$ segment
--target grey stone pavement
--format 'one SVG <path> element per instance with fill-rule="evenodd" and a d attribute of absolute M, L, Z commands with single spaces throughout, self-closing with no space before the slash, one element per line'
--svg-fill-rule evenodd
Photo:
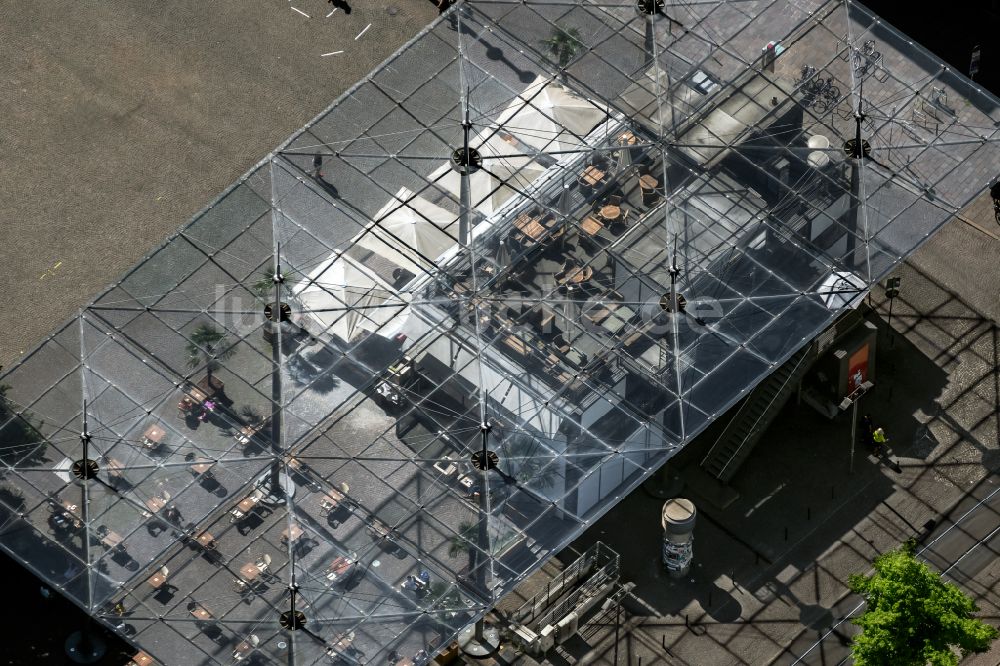
<path fill-rule="evenodd" d="M 210 202 L 221 191 L 438 15 L 428 0 L 355 1 L 351 16 L 338 11 L 327 19 L 331 6 L 324 0 L 218 1 L 184 0 L 166 3 L 119 0 L 92 2 L 14 0 L 4 5 L 4 19 L 0 24 L 0 56 L 5 68 L 0 84 L 0 139 L 5 151 L 0 163 L 0 263 L 10 271 L 0 306 L 0 364 L 9 365 Z M 320 57 L 341 49 L 342 55 Z M 370 23 L 367 33 L 354 39 Z"/>
<path fill-rule="evenodd" d="M 716 665 L 743 664 L 837 664 L 849 662 L 849 637 L 858 630 L 846 618 L 859 611 L 859 599 L 845 588 L 848 574 L 869 571 L 872 558 L 915 535 L 926 548 L 921 556 L 978 600 L 981 617 L 994 624 L 1000 623 L 1000 606 L 995 587 L 1000 568 L 996 557 L 1000 524 L 1000 449 L 998 445 L 1000 322 L 1000 275 L 994 258 L 1000 249 L 1000 234 L 987 196 L 964 211 L 969 223 L 954 219 L 897 271 L 902 278 L 902 295 L 894 302 L 891 337 L 885 322 L 889 308 L 879 288 L 872 294 L 872 315 L 880 328 L 876 387 L 861 404 L 888 433 L 900 473 L 859 448 L 852 474 L 849 470 L 850 421 L 845 414 L 830 422 L 805 405 L 788 404 L 732 483 L 741 497 L 723 511 L 711 505 L 689 484 L 682 493 L 699 505 L 692 573 L 679 582 L 668 577 L 659 563 L 661 502 L 639 489 L 600 519 L 559 557 L 567 563 L 597 539 L 622 553 L 623 581 L 637 584 L 623 616 L 619 663 Z M 582 637 L 549 657 L 552 663 L 613 663 L 613 616 L 604 615 L 581 629 Z M 703 437 L 690 444 L 672 463 L 680 470 L 697 463 L 712 442 Z M 979 666 L 1000 663 L 999 645 L 990 654 L 973 656 L 962 662 Z"/>

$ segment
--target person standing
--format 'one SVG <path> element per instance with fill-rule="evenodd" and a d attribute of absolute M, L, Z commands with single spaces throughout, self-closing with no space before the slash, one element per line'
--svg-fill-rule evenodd
<path fill-rule="evenodd" d="M 869 449 L 873 449 L 874 447 L 873 433 L 875 428 L 872 418 L 869 414 L 865 414 L 863 418 L 863 427 L 860 436 L 863 440 L 863 442 Z"/>
<path fill-rule="evenodd" d="M 878 427 L 872 433 L 872 439 L 875 447 L 876 455 L 882 455 L 887 453 L 887 449 L 886 444 L 888 440 L 882 427 Z"/>

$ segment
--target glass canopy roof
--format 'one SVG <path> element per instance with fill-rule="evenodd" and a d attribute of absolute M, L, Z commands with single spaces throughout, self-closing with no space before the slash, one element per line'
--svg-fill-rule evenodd
<path fill-rule="evenodd" d="M 3 376 L 0 546 L 161 663 L 422 663 L 826 326 L 991 182 L 997 159 L 997 101 L 855 3 L 795 0 L 661 2 L 465 1 L 437 21 L 253 170 Z"/>

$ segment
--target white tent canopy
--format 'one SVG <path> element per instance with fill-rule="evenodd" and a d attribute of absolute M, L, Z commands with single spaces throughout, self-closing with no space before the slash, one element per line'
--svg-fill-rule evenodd
<path fill-rule="evenodd" d="M 377 330 L 387 335 L 381 327 L 407 307 L 404 299 L 387 284 L 361 265 L 344 255 L 339 255 L 328 260 L 312 273 L 302 287 L 292 293 L 306 312 L 330 332 L 348 342 L 352 340 L 363 330 L 373 332 Z"/>
<path fill-rule="evenodd" d="M 458 216 L 403 187 L 374 217 L 374 222 L 355 238 L 354 245 L 367 249 L 399 266 L 418 273 L 418 266 L 428 267 L 446 250 L 457 243 L 458 227 Z"/>
<path fill-rule="evenodd" d="M 469 178 L 470 190 L 470 199 L 472 207 L 484 216 L 489 216 L 515 194 L 516 190 L 493 177 L 490 173 L 490 163 L 484 160 L 485 168 L 471 174 Z M 461 176 L 446 163 L 432 173 L 428 178 L 452 196 L 456 202 L 460 202 Z"/>
<path fill-rule="evenodd" d="M 572 151 L 585 151 L 590 149 L 582 140 L 609 114 L 588 100 L 574 94 L 546 77 L 539 77 L 497 118 L 497 124 L 525 144 L 543 152 Z"/>

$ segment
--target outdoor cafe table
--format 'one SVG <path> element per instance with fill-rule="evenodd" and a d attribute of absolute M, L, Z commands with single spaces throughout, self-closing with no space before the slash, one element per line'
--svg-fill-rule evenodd
<path fill-rule="evenodd" d="M 215 539 L 213 535 L 206 531 L 207 532 L 201 532 L 196 538 L 197 543 L 203 547 L 209 549 L 215 548 Z"/>
<path fill-rule="evenodd" d="M 159 588 L 165 583 L 167 579 L 167 575 L 163 573 L 163 569 L 161 569 L 148 579 L 148 584 L 155 589 Z"/>
<path fill-rule="evenodd" d="M 65 499 L 60 502 L 60 506 L 67 518 L 72 520 L 75 525 L 79 523 L 80 512 L 79 507 L 75 502 Z"/>
<path fill-rule="evenodd" d="M 319 504 L 322 510 L 327 512 L 335 510 L 340 502 L 344 500 L 345 496 L 335 489 L 331 489 L 319 495 Z"/>
<path fill-rule="evenodd" d="M 589 236 L 594 236 L 604 228 L 601 222 L 592 217 L 588 216 L 583 219 L 580 225 L 580 229 Z"/>
<path fill-rule="evenodd" d="M 109 548 L 113 549 L 118 547 L 122 543 L 123 538 L 120 534 L 112 530 L 109 530 L 100 537 L 101 544 L 102 543 Z"/>
<path fill-rule="evenodd" d="M 633 145 L 637 143 L 637 138 L 631 131 L 627 131 L 618 136 L 617 140 L 620 145 Z"/>
<path fill-rule="evenodd" d="M 246 516 L 249 512 L 253 510 L 263 497 L 263 493 L 259 488 L 249 496 L 240 501 L 230 512 L 234 520 L 240 519 Z"/>
<path fill-rule="evenodd" d="M 588 185 L 593 186 L 597 185 L 604 177 L 605 173 L 592 165 L 586 167 L 583 172 L 581 177 L 583 182 Z"/>
<path fill-rule="evenodd" d="M 263 423 L 255 426 L 247 426 L 241 427 L 235 437 L 238 445 L 245 446 L 250 442 L 255 435 L 263 429 L 264 425 Z"/>
<path fill-rule="evenodd" d="M 155 663 L 151 656 L 144 652 L 141 651 L 134 655 L 127 666 L 151 666 Z"/>
<path fill-rule="evenodd" d="M 118 460 L 112 457 L 106 457 L 106 464 L 109 476 L 114 477 L 122 477 L 124 470 L 124 465 Z"/>
<path fill-rule="evenodd" d="M 143 443 L 146 448 L 150 449 L 154 449 L 161 444 L 166 434 L 161 426 L 155 424 L 146 429 L 143 435 Z"/>
<path fill-rule="evenodd" d="M 331 581 L 335 581 L 343 578 L 355 563 L 354 559 L 342 556 L 336 557 L 328 568 L 326 574 L 327 579 Z"/>
<path fill-rule="evenodd" d="M 525 213 L 523 213 L 516 218 L 514 226 L 533 241 L 538 242 L 543 236 L 546 230 L 539 220 L 530 216 Z"/>
<path fill-rule="evenodd" d="M 213 618 L 212 614 L 200 605 L 196 604 L 190 610 L 191 613 L 196 619 L 204 621 L 210 620 Z"/>
<path fill-rule="evenodd" d="M 600 210 L 600 216 L 606 220 L 611 221 L 618 219 L 621 214 L 621 210 L 619 206 L 615 205 L 605 205 Z"/>
<path fill-rule="evenodd" d="M 240 569 L 239 572 L 243 580 L 249 583 L 257 579 L 261 573 L 261 569 L 253 562 L 244 564 Z"/>
<path fill-rule="evenodd" d="M 353 642 L 355 635 L 353 630 L 345 634 L 342 634 L 327 650 L 327 654 L 330 656 L 337 656 L 338 653 L 348 649 Z"/>
<path fill-rule="evenodd" d="M 559 282 L 564 283 L 580 284 L 589 280 L 593 277 L 593 268 L 589 266 L 571 268 Z"/>
<path fill-rule="evenodd" d="M 293 523 L 284 529 L 281 535 L 281 542 L 284 543 L 295 542 L 305 533 L 302 527 L 296 523 Z"/>
<path fill-rule="evenodd" d="M 199 457 L 194 464 L 191 465 L 190 469 L 193 474 L 198 475 L 208 472 L 213 463 L 211 460 Z"/>
<path fill-rule="evenodd" d="M 645 174 L 639 177 L 639 181 L 640 187 L 646 190 L 652 190 L 656 188 L 658 184 L 658 182 L 654 177 L 649 174 Z"/>
<path fill-rule="evenodd" d="M 167 505 L 167 499 L 158 496 L 154 496 L 145 500 L 144 504 L 151 512 L 156 513 L 158 512 Z"/>

